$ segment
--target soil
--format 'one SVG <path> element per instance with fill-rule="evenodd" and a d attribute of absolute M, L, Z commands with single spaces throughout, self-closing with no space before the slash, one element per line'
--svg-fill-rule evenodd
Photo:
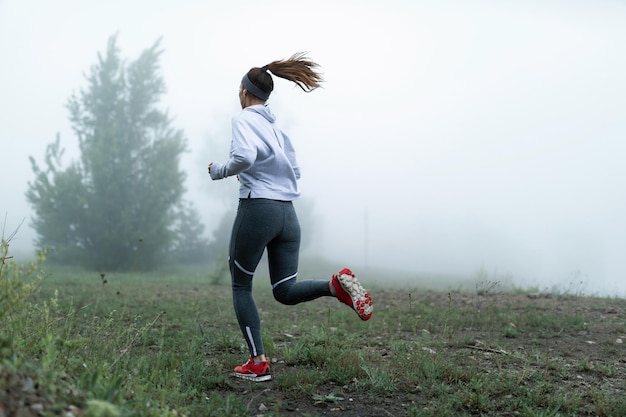
<path fill-rule="evenodd" d="M 483 295 L 478 301 L 484 305 L 500 305 L 519 314 L 524 314 L 529 308 L 549 310 L 562 315 L 581 315 L 590 325 L 586 331 L 579 331 L 574 334 L 565 332 L 549 337 L 538 337 L 532 333 L 519 334 L 510 340 L 506 349 L 491 345 L 489 340 L 502 340 L 501 330 L 497 335 L 490 335 L 488 331 L 473 331 L 467 328 L 465 336 L 456 330 L 455 339 L 473 341 L 467 344 L 453 344 L 446 346 L 447 352 L 437 352 L 451 358 L 463 357 L 467 363 L 479 361 L 482 372 L 520 372 L 519 365 L 513 370 L 502 369 L 502 363 L 494 358 L 501 355 L 516 355 L 522 358 L 536 352 L 567 362 L 563 367 L 569 371 L 557 382 L 567 389 L 591 393 L 595 390 L 613 390 L 616 396 L 623 395 L 623 382 L 626 378 L 626 348 L 623 344 L 626 339 L 626 301 L 622 299 L 602 299 L 550 294 L 500 294 Z M 281 416 L 396 417 L 407 415 L 410 403 L 425 408 L 429 400 L 416 389 L 403 389 L 388 397 L 377 397 L 345 387 L 338 387 L 330 384 L 318 387 L 318 392 L 326 394 L 337 393 L 344 399 L 340 401 L 315 401 L 309 396 L 290 396 L 283 391 L 275 388 L 272 381 L 264 382 L 263 389 L 250 391 L 250 383 L 232 378 L 231 387 L 248 407 L 252 416 L 262 416 L 265 409 L 271 410 L 279 402 Z M 477 304 L 476 294 L 466 294 L 438 292 L 411 296 L 410 302 L 446 306 L 452 296 L 455 303 Z M 375 308 L 382 309 L 409 302 L 409 294 L 390 291 L 376 293 Z M 611 376 L 581 371 L 580 363 L 590 358 L 613 367 L 618 362 Z M 598 357 L 598 346 L 614 345 L 612 357 Z M 277 374 L 284 370 L 285 364 L 275 363 L 272 367 L 272 373 Z M 382 347 L 379 353 L 382 361 L 391 353 Z M 521 414 L 503 410 L 497 414 L 503 416 Z"/>
<path fill-rule="evenodd" d="M 493 359 L 500 355 L 530 355 L 534 352 L 548 353 L 549 357 L 566 361 L 567 372 L 558 383 L 569 389 L 591 392 L 595 389 L 614 390 L 616 395 L 623 395 L 623 382 L 626 378 L 626 350 L 622 342 L 626 337 L 626 301 L 619 299 L 599 299 L 569 296 L 556 296 L 548 294 L 498 294 L 478 300 L 482 303 L 499 304 L 521 315 L 530 308 L 546 308 L 564 315 L 582 315 L 590 325 L 587 331 L 565 332 L 549 337 L 536 337 L 529 333 L 519 334 L 510 340 L 506 349 L 490 344 L 489 340 L 502 340 L 502 334 L 492 338 L 487 330 L 476 332 L 468 329 L 466 337 L 457 333 L 455 339 L 472 341 L 471 343 L 446 345 L 446 352 L 437 352 L 452 358 L 464 357 L 468 361 L 478 361 L 485 372 L 502 372 L 501 363 Z M 403 389 L 388 397 L 378 397 L 345 387 L 330 385 L 318 387 L 318 392 L 325 395 L 337 392 L 342 400 L 330 401 L 316 400 L 309 396 L 289 393 L 276 387 L 273 381 L 256 384 L 251 391 L 251 383 L 231 378 L 223 394 L 235 393 L 253 416 L 261 416 L 279 408 L 281 416 L 336 416 L 345 417 L 360 416 L 376 417 L 405 416 L 410 403 L 424 408 L 429 400 L 415 388 Z M 0 417 L 16 416 L 21 417 L 42 416 L 56 401 L 45 392 L 26 374 L 0 375 L 6 383 L 0 394 Z M 411 297 L 410 302 L 444 306 L 450 304 L 450 297 L 454 297 L 454 303 L 477 303 L 477 295 L 471 294 L 427 293 Z M 409 302 L 407 293 L 384 291 L 376 293 L 375 308 L 382 309 Z M 588 358 L 604 361 L 614 368 L 610 376 L 581 372 L 579 364 Z M 81 410 L 71 406 L 64 409 L 57 409 L 55 414 L 69 417 L 82 415 Z M 598 357 L 598 346 L 614 346 L 612 357 Z M 273 375 L 285 371 L 286 365 L 280 361 L 272 364 Z M 382 346 L 379 353 L 382 362 L 390 353 Z M 503 410 L 500 415 L 519 415 Z"/>

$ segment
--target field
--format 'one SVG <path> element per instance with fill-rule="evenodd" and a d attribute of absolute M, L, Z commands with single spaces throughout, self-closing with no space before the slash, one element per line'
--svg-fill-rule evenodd
<path fill-rule="evenodd" d="M 233 367 L 247 360 L 247 352 L 233 312 L 229 285 L 204 269 L 182 268 L 150 274 L 100 274 L 65 268 L 46 267 L 49 271 L 40 289 L 3 320 L 0 356 L 0 416 L 18 415 L 24 417 L 41 415 L 86 416 L 412 416 L 626 416 L 626 300 L 534 291 L 501 290 L 498 281 L 484 276 L 469 290 L 421 290 L 419 277 L 409 285 L 385 288 L 383 278 L 369 284 L 376 307 L 371 321 L 361 322 L 354 312 L 330 297 L 295 306 L 283 306 L 273 300 L 266 276 L 256 276 L 254 292 L 263 322 L 265 346 L 272 363 L 272 381 L 254 384 L 231 377 Z"/>

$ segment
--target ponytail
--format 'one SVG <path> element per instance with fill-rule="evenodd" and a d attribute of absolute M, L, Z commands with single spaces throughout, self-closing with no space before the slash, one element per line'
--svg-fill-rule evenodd
<path fill-rule="evenodd" d="M 265 101 L 267 100 L 274 87 L 272 78 L 270 72 L 276 76 L 293 82 L 305 92 L 310 92 L 319 87 L 323 81 L 323 77 L 318 71 L 319 65 L 313 61 L 306 57 L 306 53 L 300 53 L 293 54 L 289 59 L 274 61 L 262 67 L 256 67 L 249 70 L 242 80 L 242 85 L 252 94 Z"/>
<path fill-rule="evenodd" d="M 275 61 L 263 67 L 275 75 L 293 82 L 301 88 L 304 92 L 309 92 L 319 87 L 323 79 L 320 73 L 315 70 L 319 68 L 319 65 L 306 57 L 306 53 L 296 53 L 288 59 L 284 60 Z"/>

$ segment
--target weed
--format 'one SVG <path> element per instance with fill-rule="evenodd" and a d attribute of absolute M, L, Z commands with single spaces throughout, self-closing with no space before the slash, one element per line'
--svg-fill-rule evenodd
<path fill-rule="evenodd" d="M 505 411 L 512 415 L 624 415 L 625 401 L 619 394 L 625 370 L 620 366 L 624 321 L 620 314 L 604 315 L 601 301 L 569 297 L 534 300 L 522 294 L 508 295 L 491 283 L 498 281 L 485 274 L 475 291 L 435 293 L 412 291 L 407 304 L 406 293 L 379 292 L 377 314 L 368 322 L 360 322 L 352 312 L 329 298 L 288 307 L 276 304 L 268 287 L 255 286 L 255 297 L 261 307 L 265 347 L 272 360 L 273 381 L 257 385 L 233 379 L 230 372 L 248 352 L 232 311 L 229 287 L 209 285 L 204 272 L 188 269 L 161 271 L 149 275 L 109 273 L 100 278 L 76 269 L 56 268 L 46 280 L 36 284 L 37 271 L 26 277 L 27 268 L 15 277 L 22 282 L 3 293 L 21 302 L 8 301 L 0 332 L 0 400 L 4 405 L 6 388 L 30 386 L 29 382 L 19 381 L 9 387 L 9 375 L 26 375 L 59 404 L 75 404 L 85 416 L 103 409 L 125 416 L 138 415 L 150 417 L 183 416 L 285 415 L 297 409 L 298 415 L 319 415 L 323 407 L 349 410 L 353 415 L 368 415 L 373 403 L 387 404 L 392 415 L 432 416 L 447 415 L 499 415 Z M 610 300 L 616 312 L 626 307 L 622 300 Z M 12 267 L 8 258 L 0 272 L 5 278 Z"/>
<path fill-rule="evenodd" d="M 324 378 L 319 369 L 298 366 L 297 368 L 288 370 L 276 376 L 275 379 L 278 386 L 287 391 L 293 391 L 310 396 L 314 394 L 318 385 L 324 381 Z"/>
<path fill-rule="evenodd" d="M 525 407 L 525 415 L 529 417 L 557 417 L 561 415 L 558 411 L 561 408 L 559 404 L 553 408 L 536 410 L 529 407 Z"/>
<path fill-rule="evenodd" d="M 312 399 L 317 403 L 336 403 L 340 401 L 344 401 L 346 399 L 342 397 L 337 395 L 333 392 L 332 392 L 328 394 L 315 394 L 317 393 L 312 394 Z"/>
<path fill-rule="evenodd" d="M 234 393 L 225 395 L 218 393 L 213 393 L 208 397 L 206 397 L 207 403 L 201 407 L 196 407 L 190 411 L 196 410 L 197 414 L 192 415 L 205 415 L 209 417 L 238 417 L 250 414 Z"/>
<path fill-rule="evenodd" d="M 325 370 L 330 381 L 333 381 L 340 385 L 346 385 L 356 379 L 362 378 L 364 372 L 361 366 L 361 359 L 353 352 L 349 350 L 338 350 L 337 352 L 329 357 L 326 364 Z"/>
<path fill-rule="evenodd" d="M 517 328 L 515 325 L 511 324 L 510 324 L 506 326 L 504 330 L 504 337 L 509 338 L 516 338 L 518 334 Z"/>
<path fill-rule="evenodd" d="M 226 260 L 227 258 L 226 251 L 224 251 L 221 256 L 216 257 L 222 261 L 215 262 L 212 270 L 208 275 L 209 283 L 214 286 L 221 285 L 227 282 L 229 282 L 230 274 L 228 262 Z"/>
<path fill-rule="evenodd" d="M 390 395 L 396 390 L 397 379 L 390 370 L 384 367 L 375 366 L 371 363 L 369 364 L 362 360 L 361 367 L 368 377 L 363 380 L 359 381 L 361 388 L 365 389 L 373 395 L 380 395 L 385 396 Z"/>

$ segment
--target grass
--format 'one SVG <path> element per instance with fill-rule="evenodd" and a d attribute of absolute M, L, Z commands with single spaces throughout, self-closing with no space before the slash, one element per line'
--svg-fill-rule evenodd
<path fill-rule="evenodd" d="M 313 416 L 344 411 L 344 415 L 469 416 L 519 415 L 524 416 L 626 416 L 624 345 L 619 342 L 626 334 L 626 300 L 551 294 L 531 297 L 519 291 L 503 292 L 483 274 L 474 291 L 422 291 L 418 288 L 383 289 L 378 283 L 370 287 L 375 303 L 374 318 L 362 323 L 351 310 L 329 298 L 287 307 L 273 300 L 267 277 L 256 277 L 254 290 L 262 321 L 267 354 L 272 360 L 273 381 L 259 385 L 231 378 L 231 368 L 247 360 L 247 351 L 232 309 L 230 287 L 211 278 L 209 269 L 183 268 L 149 274 L 98 274 L 75 269 L 48 267 L 50 272 L 37 293 L 28 299 L 28 308 L 10 314 L 4 321 L 12 326 L 0 328 L 0 374 L 13 375 L 32 382 L 47 400 L 45 405 L 50 415 L 80 408 L 85 416 L 297 416 Z M 8 379 L 1 388 L 7 393 L 19 391 Z"/>

